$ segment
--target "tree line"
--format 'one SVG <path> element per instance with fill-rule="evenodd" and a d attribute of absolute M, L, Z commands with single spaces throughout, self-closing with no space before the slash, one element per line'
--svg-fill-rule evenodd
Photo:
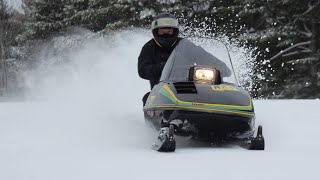
<path fill-rule="evenodd" d="M 59 34 L 67 31 L 75 27 L 81 27 L 97 33 L 107 32 L 129 27 L 148 27 L 156 14 L 163 12 L 170 12 L 175 14 L 179 19 L 181 23 L 187 26 L 201 29 L 211 36 L 225 35 L 232 41 L 237 41 L 240 45 L 254 48 L 255 65 L 252 78 L 254 82 L 251 86 L 253 96 L 267 98 L 319 98 L 320 72 L 320 0 L 231 0 L 227 1 L 219 0 L 183 0 L 80 0 L 23 0 L 23 12 L 19 12 L 7 6 L 4 0 L 0 0 L 0 95 L 4 95 L 10 91 L 14 91 L 16 82 L 15 75 L 22 68 L 21 64 L 31 63 L 33 48 L 42 41 L 49 40 Z"/>

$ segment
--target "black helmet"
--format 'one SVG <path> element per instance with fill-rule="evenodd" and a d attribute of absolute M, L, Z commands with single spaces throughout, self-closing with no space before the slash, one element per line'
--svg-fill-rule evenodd
<path fill-rule="evenodd" d="M 167 13 L 163 13 L 158 15 L 157 15 L 151 25 L 151 29 L 155 40 L 161 47 L 172 47 L 176 42 L 178 38 L 179 30 L 178 26 L 179 24 L 177 19 L 174 15 Z M 167 35 L 158 35 L 158 29 L 162 28 L 173 28 L 173 34 L 171 35 L 165 34 Z"/>

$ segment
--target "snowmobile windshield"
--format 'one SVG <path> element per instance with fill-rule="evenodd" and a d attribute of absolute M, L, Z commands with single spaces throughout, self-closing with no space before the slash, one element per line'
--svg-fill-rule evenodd
<path fill-rule="evenodd" d="M 189 73 L 190 68 L 196 66 L 211 67 L 220 70 L 222 76 L 225 77 L 231 76 L 231 71 L 226 64 L 227 58 L 224 60 L 219 59 L 208 52 L 203 48 L 186 39 L 182 39 L 176 47 L 170 56 L 164 68 L 161 76 L 160 81 L 170 81 L 179 82 L 188 81 Z M 218 48 L 218 51 L 221 51 L 221 48 Z M 217 54 L 221 54 L 221 52 L 217 52 Z M 226 51 L 222 53 L 227 54 Z M 234 80 L 230 82 L 235 83 Z"/>

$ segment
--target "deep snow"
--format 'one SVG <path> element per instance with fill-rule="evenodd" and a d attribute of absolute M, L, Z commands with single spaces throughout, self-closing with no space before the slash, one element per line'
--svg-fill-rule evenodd
<path fill-rule="evenodd" d="M 203 144 L 194 144 L 187 140 L 178 141 L 177 150 L 173 153 L 160 153 L 150 149 L 152 142 L 156 137 L 156 133 L 145 126 L 142 113 L 141 98 L 149 87 L 148 82 L 139 78 L 136 71 L 137 57 L 142 46 L 150 37 L 144 33 L 121 32 L 115 37 L 114 46 L 105 45 L 105 40 L 89 42 L 82 48 L 67 54 L 73 61 L 69 65 L 43 67 L 39 70 L 27 74 L 26 80 L 30 89 L 29 100 L 24 102 L 0 102 L 0 180 L 62 180 L 149 179 L 235 179 L 239 180 L 258 179 L 264 180 L 279 179 L 301 180 L 299 179 L 319 180 L 320 138 L 318 131 L 320 124 L 319 100 L 258 100 L 254 101 L 257 118 L 257 124 L 263 124 L 266 143 L 266 151 L 249 151 L 235 146 L 219 147 L 213 147 Z M 59 59 L 59 56 L 49 58 L 53 61 Z M 236 54 L 232 56 L 242 56 Z"/>

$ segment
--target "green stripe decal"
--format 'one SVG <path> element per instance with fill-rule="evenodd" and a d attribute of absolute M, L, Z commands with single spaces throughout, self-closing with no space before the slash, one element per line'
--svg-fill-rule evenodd
<path fill-rule="evenodd" d="M 237 111 L 246 110 L 251 111 L 252 109 L 252 103 L 251 101 L 249 106 L 236 106 L 228 105 L 210 104 L 201 103 L 185 102 L 177 99 L 172 92 L 168 92 L 169 89 L 171 91 L 168 87 L 164 88 L 165 86 L 164 87 L 160 89 L 160 93 L 162 94 L 170 100 L 176 105 L 178 106 L 200 108 L 212 109 L 227 110 L 239 110 Z"/>
<path fill-rule="evenodd" d="M 173 98 L 171 98 L 173 97 L 169 94 L 162 88 L 161 90 L 160 88 L 160 92 L 174 103 L 177 105 L 179 103 Z"/>

